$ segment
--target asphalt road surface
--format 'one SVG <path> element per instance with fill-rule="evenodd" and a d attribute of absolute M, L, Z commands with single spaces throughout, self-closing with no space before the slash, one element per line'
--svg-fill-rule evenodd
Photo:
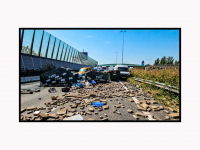
<path fill-rule="evenodd" d="M 138 107 L 140 107 L 140 102 L 145 100 L 143 99 L 145 98 L 149 99 L 146 101 L 153 100 L 152 95 L 145 95 L 141 88 L 135 87 L 126 81 L 120 82 L 113 82 L 105 84 L 106 83 L 97 84 L 96 86 L 102 85 L 103 87 L 102 89 L 96 92 L 97 94 L 103 92 L 110 94 L 116 94 L 116 95 L 120 94 L 125 95 L 124 92 L 131 90 L 134 91 L 134 97 L 128 97 L 130 96 L 125 97 L 119 96 L 121 97 L 114 96 L 111 98 L 102 98 L 107 101 L 106 105 L 110 108 L 106 110 L 101 110 L 101 111 L 89 104 L 82 109 L 77 107 L 73 115 L 79 114 L 83 111 L 89 112 L 87 108 L 93 108 L 95 111 L 81 115 L 84 120 L 90 119 L 99 120 L 108 119 L 108 121 L 115 121 L 122 120 L 120 121 L 147 120 L 151 120 L 155 121 L 160 120 L 165 120 L 169 121 L 166 117 L 170 113 L 175 113 L 170 110 L 159 103 L 155 104 L 148 103 L 149 106 L 162 106 L 164 110 L 148 110 L 150 111 L 139 110 Z M 73 109 L 69 105 L 76 104 L 76 101 L 84 102 L 84 99 L 80 99 L 73 101 L 66 101 L 64 104 L 52 109 L 48 109 L 44 103 L 52 102 L 51 96 L 57 96 L 61 97 L 65 94 L 73 94 L 78 93 L 76 89 L 74 92 L 62 92 L 61 89 L 63 87 L 55 87 L 57 91 L 56 93 L 49 93 L 48 90 L 51 87 L 40 87 L 40 82 L 34 82 L 28 83 L 21 84 L 21 90 L 29 89 L 34 91 L 39 88 L 40 92 L 33 92 L 33 94 L 21 94 L 21 109 L 26 109 L 27 107 L 34 106 L 38 108 L 42 107 L 46 108 L 43 110 L 39 110 L 43 113 L 55 114 L 63 107 L 67 108 L 67 114 L 71 112 L 68 112 Z M 33 112 L 25 111 L 20 114 L 23 116 L 22 122 L 31 119 L 33 121 L 38 117 L 33 117 Z M 46 121 L 53 120 L 58 120 L 62 121 L 67 116 L 62 116 L 56 115 L 60 117 L 54 118 L 47 118 Z M 147 115 L 145 116 L 136 116 L 139 118 L 137 119 L 132 116 L 138 114 L 138 112 Z M 133 110 L 132 114 L 127 112 L 128 109 Z M 133 102 L 127 100 L 132 98 Z M 170 121 L 177 119 L 170 118 Z M 92 100 L 95 98 L 86 98 Z M 117 108 L 115 106 L 124 106 Z M 109 87 L 111 92 L 112 91 L 115 93 L 109 92 Z M 119 89 L 123 89 L 123 91 L 119 91 Z M 102 115 L 103 119 L 100 118 Z M 29 119 L 24 118 L 29 117 Z"/>

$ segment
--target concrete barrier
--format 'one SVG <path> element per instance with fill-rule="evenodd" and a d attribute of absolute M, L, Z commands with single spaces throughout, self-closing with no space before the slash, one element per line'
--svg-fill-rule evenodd
<path fill-rule="evenodd" d="M 36 81 L 40 81 L 40 76 L 30 76 L 28 77 L 21 77 L 21 83 L 29 82 Z"/>

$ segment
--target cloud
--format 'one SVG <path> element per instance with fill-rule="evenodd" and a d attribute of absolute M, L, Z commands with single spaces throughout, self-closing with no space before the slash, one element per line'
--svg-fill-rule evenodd
<path fill-rule="evenodd" d="M 90 35 L 88 36 L 85 37 L 91 38 L 94 37 Z"/>

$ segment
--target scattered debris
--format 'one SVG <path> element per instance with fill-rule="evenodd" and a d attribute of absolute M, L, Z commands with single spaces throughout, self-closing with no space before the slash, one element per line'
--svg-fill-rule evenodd
<path fill-rule="evenodd" d="M 50 88 L 48 91 L 48 92 L 53 93 L 57 92 L 58 91 L 54 88 Z"/>
<path fill-rule="evenodd" d="M 134 113 L 138 116 L 141 116 L 145 118 L 148 117 L 146 115 L 140 112 L 139 112 Z"/>
<path fill-rule="evenodd" d="M 135 115 L 133 115 L 133 118 L 137 120 L 138 119 L 140 119 Z"/>
<path fill-rule="evenodd" d="M 27 107 L 26 111 L 27 110 L 33 110 L 38 108 L 34 106 L 30 106 L 32 107 Z"/>
<path fill-rule="evenodd" d="M 129 109 L 126 111 L 129 113 L 133 113 L 133 110 Z"/>
<path fill-rule="evenodd" d="M 33 114 L 36 116 L 40 114 L 42 112 L 40 111 L 35 111 Z"/>
<path fill-rule="evenodd" d="M 66 114 L 67 110 L 66 108 L 60 108 L 62 109 L 58 110 L 57 114 L 59 115 L 63 115 Z"/>
<path fill-rule="evenodd" d="M 167 115 L 170 117 L 171 118 L 179 118 L 179 113 L 172 113 Z"/>
<path fill-rule="evenodd" d="M 94 119 L 92 118 L 90 118 L 86 120 L 90 121 L 94 121 Z"/>

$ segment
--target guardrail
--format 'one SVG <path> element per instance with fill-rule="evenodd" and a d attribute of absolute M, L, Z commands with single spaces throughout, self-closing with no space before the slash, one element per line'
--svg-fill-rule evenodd
<path fill-rule="evenodd" d="M 151 85 L 151 84 L 157 87 L 165 89 L 179 94 L 179 88 L 178 88 L 174 86 L 163 84 L 165 83 L 154 82 L 151 80 L 145 80 L 140 78 L 132 77 L 135 81 L 143 82 Z"/>

